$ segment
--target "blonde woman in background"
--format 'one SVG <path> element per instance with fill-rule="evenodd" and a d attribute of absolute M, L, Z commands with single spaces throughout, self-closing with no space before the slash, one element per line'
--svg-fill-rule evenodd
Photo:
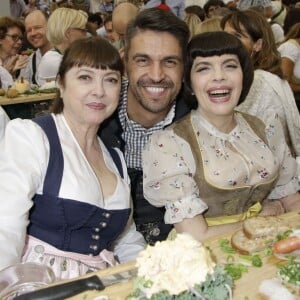
<path fill-rule="evenodd" d="M 47 82 L 55 80 L 59 67 L 62 57 L 65 51 L 73 41 L 86 36 L 87 31 L 86 27 L 87 23 L 87 15 L 84 11 L 67 8 L 58 8 L 51 14 L 48 21 L 47 32 L 47 38 L 54 47 L 44 54 L 38 68 L 37 74 L 38 84 L 43 85 Z"/>
<path fill-rule="evenodd" d="M 199 32 L 199 28 L 201 25 L 201 21 L 197 15 L 192 13 L 193 14 L 186 14 L 184 20 L 188 26 L 189 28 L 190 34 L 190 38 L 191 38 Z"/>
<path fill-rule="evenodd" d="M 200 25 L 197 33 L 212 32 L 218 31 L 222 31 L 221 24 L 220 26 L 221 18 L 222 17 L 219 17 L 215 16 L 217 17 L 212 17 L 203 21 Z"/>

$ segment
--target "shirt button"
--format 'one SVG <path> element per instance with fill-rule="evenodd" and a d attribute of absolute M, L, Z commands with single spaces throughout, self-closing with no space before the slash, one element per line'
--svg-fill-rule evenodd
<path fill-rule="evenodd" d="M 158 228 L 154 228 L 154 229 L 150 231 L 150 234 L 153 236 L 158 236 L 160 233 L 160 229 Z"/>
<path fill-rule="evenodd" d="M 36 245 L 34 248 L 35 252 L 40 254 L 44 253 L 44 249 L 45 251 L 44 246 L 40 245 Z"/>
<path fill-rule="evenodd" d="M 100 228 L 97 227 L 95 228 L 94 229 L 95 232 L 100 232 Z"/>

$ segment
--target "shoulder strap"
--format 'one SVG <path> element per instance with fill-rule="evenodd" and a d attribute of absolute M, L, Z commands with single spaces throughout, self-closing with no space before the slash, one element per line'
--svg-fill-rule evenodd
<path fill-rule="evenodd" d="M 36 65 L 36 52 L 33 53 L 32 62 L 32 72 L 33 70 L 32 78 L 32 82 L 33 84 L 37 84 L 35 77 L 36 73 L 36 68 L 37 70 Z"/>
<path fill-rule="evenodd" d="M 109 147 L 107 148 L 110 153 L 111 156 L 118 170 L 121 177 L 124 178 L 124 174 L 122 164 L 121 159 L 116 149 L 112 148 L 113 147 Z"/>
<path fill-rule="evenodd" d="M 49 141 L 50 149 L 50 153 L 48 165 L 44 181 L 43 194 L 48 195 L 58 196 L 61 184 L 63 173 L 64 166 L 64 162 L 61 145 L 60 143 L 56 126 L 52 116 L 49 114 L 32 119 L 43 129 Z"/>

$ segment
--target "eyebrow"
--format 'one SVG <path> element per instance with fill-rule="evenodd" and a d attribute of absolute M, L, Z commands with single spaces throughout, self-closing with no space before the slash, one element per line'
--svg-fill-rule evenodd
<path fill-rule="evenodd" d="M 225 63 L 233 62 L 238 63 L 239 61 L 239 59 L 237 58 L 229 58 L 224 61 L 222 61 L 222 64 L 227 64 Z M 206 61 L 202 61 L 198 62 L 193 66 L 194 68 L 200 65 L 211 65 L 211 63 Z"/>
<path fill-rule="evenodd" d="M 173 59 L 181 62 L 182 60 L 182 58 L 176 55 L 168 55 L 170 56 L 165 56 L 160 60 L 166 60 Z M 147 54 L 141 53 L 135 53 L 137 54 L 133 55 L 133 59 L 141 57 L 146 58 L 152 59 L 152 57 Z"/>

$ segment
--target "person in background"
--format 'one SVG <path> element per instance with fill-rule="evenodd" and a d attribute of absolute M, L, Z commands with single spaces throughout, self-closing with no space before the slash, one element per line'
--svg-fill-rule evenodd
<path fill-rule="evenodd" d="M 286 79 L 284 79 L 281 67 L 281 58 L 279 53 L 269 24 L 263 15 L 250 9 L 242 11 L 236 11 L 222 18 L 221 22 L 221 26 L 223 30 L 236 36 L 240 39 L 251 57 L 255 71 L 254 80 L 246 100 L 237 107 L 238 110 L 255 116 L 261 119 L 264 123 L 268 124 L 276 113 L 281 121 L 285 135 L 285 139 L 294 157 L 300 157 L 300 122 L 299 113 L 295 101 L 293 93 Z"/>
<path fill-rule="evenodd" d="M 205 12 L 203 8 L 197 5 L 193 5 L 189 6 L 186 6 L 185 11 L 185 16 L 190 15 L 188 14 L 193 14 L 197 15 L 201 22 L 204 21 L 205 17 Z"/>
<path fill-rule="evenodd" d="M 174 14 L 181 19 L 183 19 L 185 15 L 185 0 L 168 0 L 164 1 L 166 2 L 165 4 L 169 6 Z M 152 8 L 156 7 L 161 4 L 161 1 L 159 0 L 150 0 L 144 5 L 143 9 Z"/>
<path fill-rule="evenodd" d="M 112 19 L 112 15 L 110 14 L 111 15 L 107 15 L 104 20 L 104 25 L 100 28 L 97 30 L 97 34 L 102 37 L 107 39 L 110 43 L 114 43 L 116 38 L 113 30 Z"/>
<path fill-rule="evenodd" d="M 27 39 L 30 44 L 36 49 L 29 57 L 28 63 L 27 63 L 26 67 L 21 70 L 20 75 L 29 82 L 33 84 L 37 84 L 37 71 L 38 67 L 43 55 L 52 47 L 46 36 L 48 16 L 46 13 L 40 10 L 34 10 L 33 12 L 29 13 L 26 17 L 24 21 Z"/>
<path fill-rule="evenodd" d="M 117 34 L 118 38 L 118 40 L 114 42 L 114 46 L 120 51 L 121 51 L 121 56 L 123 56 L 122 52 L 124 51 L 124 42 L 125 34 L 127 26 L 129 23 L 131 21 L 135 18 L 139 11 L 138 7 L 133 4 L 128 2 L 124 2 L 117 5 L 114 10 L 112 14 L 112 21 L 113 31 Z"/>
<path fill-rule="evenodd" d="M 87 31 L 86 27 L 88 14 L 80 10 L 71 9 L 62 7 L 55 10 L 50 16 L 48 20 L 47 27 L 47 31 L 46 35 L 48 40 L 52 44 L 53 48 L 48 51 L 44 54 L 38 67 L 37 75 L 38 83 L 41 86 L 48 82 L 55 81 L 59 66 L 63 55 L 65 51 L 69 46 L 75 40 L 86 36 Z"/>
<path fill-rule="evenodd" d="M 221 24 L 220 26 L 221 20 L 223 18 L 219 17 L 215 16 L 216 17 L 211 17 L 203 21 L 200 25 L 198 29 L 197 33 L 211 32 L 216 31 L 222 31 Z"/>
<path fill-rule="evenodd" d="M 208 0 L 205 4 L 203 8 L 205 12 L 206 18 L 208 18 L 212 17 L 213 13 L 213 12 L 221 7 L 225 7 L 225 3 L 221 0 Z"/>
<path fill-rule="evenodd" d="M 123 81 L 120 103 L 117 111 L 103 126 L 101 132 L 102 139 L 109 145 L 118 147 L 123 151 L 131 180 L 131 190 L 134 206 L 133 216 L 138 229 L 150 245 L 158 241 L 166 239 L 172 226 L 164 224 L 164 208 L 156 208 L 146 201 L 143 195 L 142 151 L 149 138 L 153 133 L 161 130 L 187 113 L 189 109 L 180 96 L 183 78 L 184 60 L 189 37 L 189 31 L 185 22 L 177 17 L 173 13 L 160 9 L 150 8 L 141 11 L 128 26 L 125 36 L 125 58 L 126 72 L 128 79 Z"/>
<path fill-rule="evenodd" d="M 17 77 L 19 71 L 26 66 L 28 60 L 28 56 L 23 56 L 19 54 L 23 42 L 25 29 L 23 24 L 20 20 L 9 17 L 0 17 L 0 65 L 7 69 L 7 71 L 11 74 L 13 78 Z"/>
<path fill-rule="evenodd" d="M 289 31 L 285 38 L 285 42 L 280 45 L 278 49 L 281 55 L 282 60 L 281 61 L 281 65 L 283 72 L 289 83 L 293 91 L 298 109 L 300 112 L 300 22 L 292 26 Z"/>
<path fill-rule="evenodd" d="M 104 13 L 111 14 L 112 13 L 114 9 L 114 5 L 113 0 L 102 0 L 102 3 L 101 3 L 98 11 L 102 12 L 100 13 Z"/>
<path fill-rule="evenodd" d="M 270 124 L 265 124 L 256 117 L 234 111 L 235 107 L 244 100 L 251 86 L 253 78 L 253 67 L 250 57 L 240 41 L 233 35 L 220 31 L 203 33 L 193 37 L 188 46 L 184 82 L 187 92 L 192 95 L 197 102 L 198 108 L 166 129 L 152 135 L 143 153 L 144 193 L 147 200 L 153 205 L 166 208 L 165 220 L 166 224 L 174 224 L 177 233 L 187 232 L 200 241 L 237 229 L 245 218 L 259 214 L 266 215 L 276 215 L 295 210 L 300 208 L 299 182 L 296 163 L 284 141 L 284 137 L 279 120 L 275 117 Z"/>
<path fill-rule="evenodd" d="M 184 22 L 188 25 L 190 34 L 190 38 L 198 33 L 200 27 L 202 22 L 196 14 L 187 14 L 184 19 Z"/>
<path fill-rule="evenodd" d="M 26 6 L 26 16 L 31 12 L 35 10 L 37 10 L 36 0 L 28 0 L 28 4 Z"/>
<path fill-rule="evenodd" d="M 19 18 L 23 17 L 27 14 L 27 10 L 26 3 L 25 4 L 24 0 L 10 0 L 10 13 L 11 17 L 15 18 Z"/>
<path fill-rule="evenodd" d="M 245 10 L 250 8 L 254 6 L 262 6 L 264 11 L 263 13 L 266 18 L 269 19 L 272 17 L 272 5 L 271 0 L 239 0 L 237 3 L 237 9 L 240 10 Z"/>
<path fill-rule="evenodd" d="M 102 18 L 99 13 L 92 13 L 94 14 L 89 14 L 88 16 L 88 20 L 87 20 L 90 25 L 92 26 L 93 30 L 97 32 L 97 30 L 101 28 L 103 24 L 103 22 Z"/>
<path fill-rule="evenodd" d="M 33 120 L 16 119 L 7 124 L 3 146 L 0 152 L 0 196 L 2 200 L 0 204 L 0 250 L 1 254 L 0 269 L 21 262 L 37 262 L 51 267 L 58 280 L 75 277 L 122 262 L 133 260 L 146 244 L 142 236 L 138 233 L 132 220 L 130 188 L 130 182 L 123 156 L 119 150 L 107 147 L 97 135 L 98 128 L 114 111 L 118 105 L 123 71 L 123 64 L 118 52 L 109 42 L 97 36 L 75 40 L 65 52 L 58 72 L 57 83 L 59 92 L 53 106 L 53 113 Z"/>

